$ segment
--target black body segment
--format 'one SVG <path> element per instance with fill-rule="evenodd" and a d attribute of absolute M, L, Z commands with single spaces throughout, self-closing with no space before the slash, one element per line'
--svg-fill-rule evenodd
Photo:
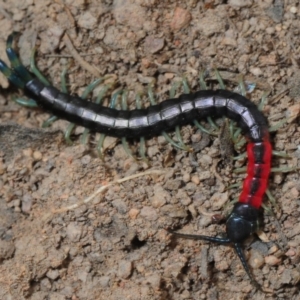
<path fill-rule="evenodd" d="M 26 84 L 25 89 L 26 94 L 35 100 L 40 105 L 57 116 L 88 128 L 93 131 L 104 133 L 112 136 L 121 137 L 137 138 L 141 136 L 152 136 L 160 134 L 163 131 L 171 130 L 177 125 L 184 125 L 191 122 L 195 119 L 201 119 L 209 116 L 214 117 L 218 117 L 225 116 L 237 122 L 244 132 L 247 138 L 252 142 L 258 142 L 262 141 L 267 131 L 267 121 L 263 115 L 251 101 L 244 97 L 238 94 L 223 90 L 211 91 L 200 91 L 193 94 L 185 94 L 175 99 L 170 99 L 156 105 L 143 109 L 127 111 L 128 110 L 118 110 L 106 107 L 100 106 L 92 102 L 84 100 L 79 97 L 66 94 L 51 86 L 46 86 L 37 79 L 33 79 Z"/>

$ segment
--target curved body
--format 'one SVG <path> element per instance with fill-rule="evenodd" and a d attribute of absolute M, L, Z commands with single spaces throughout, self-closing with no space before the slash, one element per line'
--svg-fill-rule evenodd
<path fill-rule="evenodd" d="M 244 182 L 242 193 L 240 197 L 240 202 L 248 204 L 256 208 L 260 207 L 266 189 L 270 170 L 271 152 L 271 145 L 269 141 L 268 125 L 264 116 L 252 102 L 241 95 L 224 90 L 209 90 L 199 91 L 193 94 L 183 94 L 178 98 L 166 100 L 159 104 L 144 109 L 126 110 L 119 110 L 101 106 L 76 96 L 63 93 L 54 87 L 45 85 L 37 79 L 31 79 L 25 86 L 25 93 L 36 101 L 42 107 L 59 117 L 87 128 L 93 131 L 104 133 L 110 136 L 136 138 L 143 136 L 150 136 L 159 135 L 162 131 L 171 130 L 177 125 L 189 124 L 194 119 L 200 120 L 209 116 L 216 117 L 225 116 L 237 122 L 242 129 L 248 141 L 247 149 L 248 159 L 247 177 Z"/>

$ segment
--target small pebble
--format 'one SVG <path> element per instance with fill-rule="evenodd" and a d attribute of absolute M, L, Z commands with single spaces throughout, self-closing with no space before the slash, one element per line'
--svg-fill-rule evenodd
<path fill-rule="evenodd" d="M 182 179 L 185 183 L 189 182 L 191 178 L 190 174 L 186 173 L 184 173 Z"/>
<path fill-rule="evenodd" d="M 250 253 L 250 257 L 248 261 L 249 265 L 254 269 L 258 269 L 259 268 L 263 265 L 265 261 L 263 255 L 262 256 L 259 252 L 252 249 L 251 249 Z"/>
<path fill-rule="evenodd" d="M 33 153 L 33 157 L 35 161 L 40 161 L 42 158 L 43 157 L 41 152 L 39 151 L 34 151 Z"/>
<path fill-rule="evenodd" d="M 124 279 L 128 278 L 131 275 L 132 271 L 133 265 L 131 261 L 121 260 L 119 263 L 118 272 L 118 276 Z"/>
<path fill-rule="evenodd" d="M 25 149 L 22 151 L 24 156 L 28 157 L 32 157 L 33 155 L 33 150 L 30 148 L 26 149 Z"/>
<path fill-rule="evenodd" d="M 175 9 L 173 18 L 170 25 L 172 30 L 177 31 L 178 31 L 183 28 L 189 24 L 192 18 L 190 12 L 182 8 L 178 7 L 175 8 Z"/>
<path fill-rule="evenodd" d="M 57 279 L 60 275 L 58 270 L 56 269 L 52 270 L 51 268 L 46 274 L 47 277 L 53 280 Z"/>
<path fill-rule="evenodd" d="M 210 200 L 212 201 L 212 209 L 215 210 L 220 210 L 224 205 L 228 199 L 228 192 L 222 193 L 218 193 L 218 192 L 214 194 L 213 195 Z"/>
<path fill-rule="evenodd" d="M 146 52 L 148 52 L 152 54 L 159 52 L 164 46 L 164 39 L 162 38 L 156 38 L 153 36 L 147 36 L 145 40 L 144 47 Z"/>
<path fill-rule="evenodd" d="M 211 172 L 209 171 L 204 171 L 200 173 L 198 177 L 199 179 L 199 181 L 203 181 L 210 178 L 211 176 Z"/>
<path fill-rule="evenodd" d="M 294 121 L 299 115 L 300 109 L 300 103 L 297 103 L 293 105 L 288 107 L 286 111 L 286 116 L 288 123 L 290 123 Z"/>
<path fill-rule="evenodd" d="M 132 219 L 136 219 L 136 218 L 140 211 L 137 209 L 134 208 L 130 209 L 129 213 L 128 213 L 130 218 Z"/>
<path fill-rule="evenodd" d="M 11 258 L 13 254 L 15 251 L 15 247 L 13 242 L 9 241 L 1 240 L 0 245 L 0 262 L 4 261 L 3 260 Z"/>
<path fill-rule="evenodd" d="M 158 208 L 161 207 L 166 204 L 166 200 L 164 196 L 163 195 L 163 194 L 156 193 L 150 200 L 151 200 L 151 204 L 154 208 Z"/>
<path fill-rule="evenodd" d="M 274 254 L 277 250 L 278 252 L 278 246 L 276 245 L 274 245 L 269 249 L 268 254 Z"/>
<path fill-rule="evenodd" d="M 109 286 L 110 279 L 111 278 L 107 276 L 103 276 L 99 278 L 99 282 L 102 287 L 104 288 Z"/>
<path fill-rule="evenodd" d="M 112 201 L 112 205 L 117 209 L 118 213 L 123 214 L 123 215 L 126 214 L 128 209 L 126 203 L 121 199 L 117 199 Z"/>
<path fill-rule="evenodd" d="M 266 257 L 265 256 L 265 260 L 266 264 L 273 266 L 278 265 L 281 263 L 281 259 L 280 259 L 273 255 L 270 255 Z"/>
<path fill-rule="evenodd" d="M 97 23 L 97 18 L 93 16 L 90 12 L 85 12 L 81 14 L 80 15 L 78 22 L 79 27 L 87 29 L 92 29 L 96 27 Z"/>
<path fill-rule="evenodd" d="M 82 226 L 80 226 L 77 224 L 73 222 L 70 222 L 66 229 L 66 233 L 69 239 L 73 242 L 78 242 L 80 240 L 82 232 Z"/>
<path fill-rule="evenodd" d="M 197 185 L 199 185 L 200 181 L 200 179 L 198 175 L 194 175 L 191 177 L 191 181 Z"/>
<path fill-rule="evenodd" d="M 22 206 L 21 208 L 24 213 L 30 213 L 33 201 L 33 199 L 31 195 L 29 194 L 25 194 L 22 198 Z"/>
<path fill-rule="evenodd" d="M 250 7 L 252 5 L 253 1 L 254 0 L 229 0 L 228 3 L 231 6 L 237 8 L 246 7 Z"/>
<path fill-rule="evenodd" d="M 140 215 L 146 219 L 152 221 L 153 221 L 157 220 L 158 216 L 156 210 L 153 208 L 149 206 L 144 206 L 141 210 L 141 211 Z"/>
<path fill-rule="evenodd" d="M 81 162 L 83 165 L 87 165 L 91 162 L 91 158 L 92 159 L 90 155 L 85 155 L 81 158 Z"/>
<path fill-rule="evenodd" d="M 212 163 L 212 159 L 211 156 L 204 154 L 204 156 L 203 154 L 199 160 L 199 164 L 204 168 L 208 168 Z"/>
<path fill-rule="evenodd" d="M 157 274 L 153 274 L 155 275 L 149 276 L 147 278 L 147 282 L 153 287 L 151 288 L 158 289 L 159 289 L 161 282 L 161 276 Z"/>
<path fill-rule="evenodd" d="M 250 71 L 254 76 L 258 76 L 257 77 L 262 75 L 263 74 L 262 70 L 258 67 L 252 67 L 251 69 L 250 67 Z"/>

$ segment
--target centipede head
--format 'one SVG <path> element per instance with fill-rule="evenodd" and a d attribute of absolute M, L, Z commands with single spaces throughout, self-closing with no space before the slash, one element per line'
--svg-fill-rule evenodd
<path fill-rule="evenodd" d="M 236 203 L 232 211 L 227 220 L 226 225 L 226 234 L 227 236 L 223 238 L 198 235 L 182 234 L 177 232 L 169 231 L 173 234 L 179 237 L 191 239 L 204 240 L 215 243 L 222 244 L 232 244 L 237 254 L 240 259 L 245 270 L 250 279 L 252 284 L 258 289 L 260 289 L 260 285 L 256 282 L 251 273 L 242 249 L 242 243 L 256 231 L 258 227 L 259 210 L 253 207 L 248 204 L 240 203 Z"/>
<path fill-rule="evenodd" d="M 257 209 L 247 204 L 240 203 L 236 203 L 232 211 L 227 220 L 226 225 L 226 231 L 228 239 L 233 243 L 241 243 L 246 239 L 258 229 L 258 222 L 259 214 Z"/>

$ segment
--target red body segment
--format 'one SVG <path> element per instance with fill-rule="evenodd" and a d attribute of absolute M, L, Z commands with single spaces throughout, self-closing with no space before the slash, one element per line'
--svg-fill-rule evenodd
<path fill-rule="evenodd" d="M 268 178 L 270 173 L 271 165 L 272 147 L 267 137 L 264 142 L 258 143 L 248 143 L 247 147 L 248 161 L 247 172 L 247 176 L 243 184 L 243 189 L 238 202 L 249 204 L 258 209 L 262 204 L 263 196 L 267 188 Z"/>

